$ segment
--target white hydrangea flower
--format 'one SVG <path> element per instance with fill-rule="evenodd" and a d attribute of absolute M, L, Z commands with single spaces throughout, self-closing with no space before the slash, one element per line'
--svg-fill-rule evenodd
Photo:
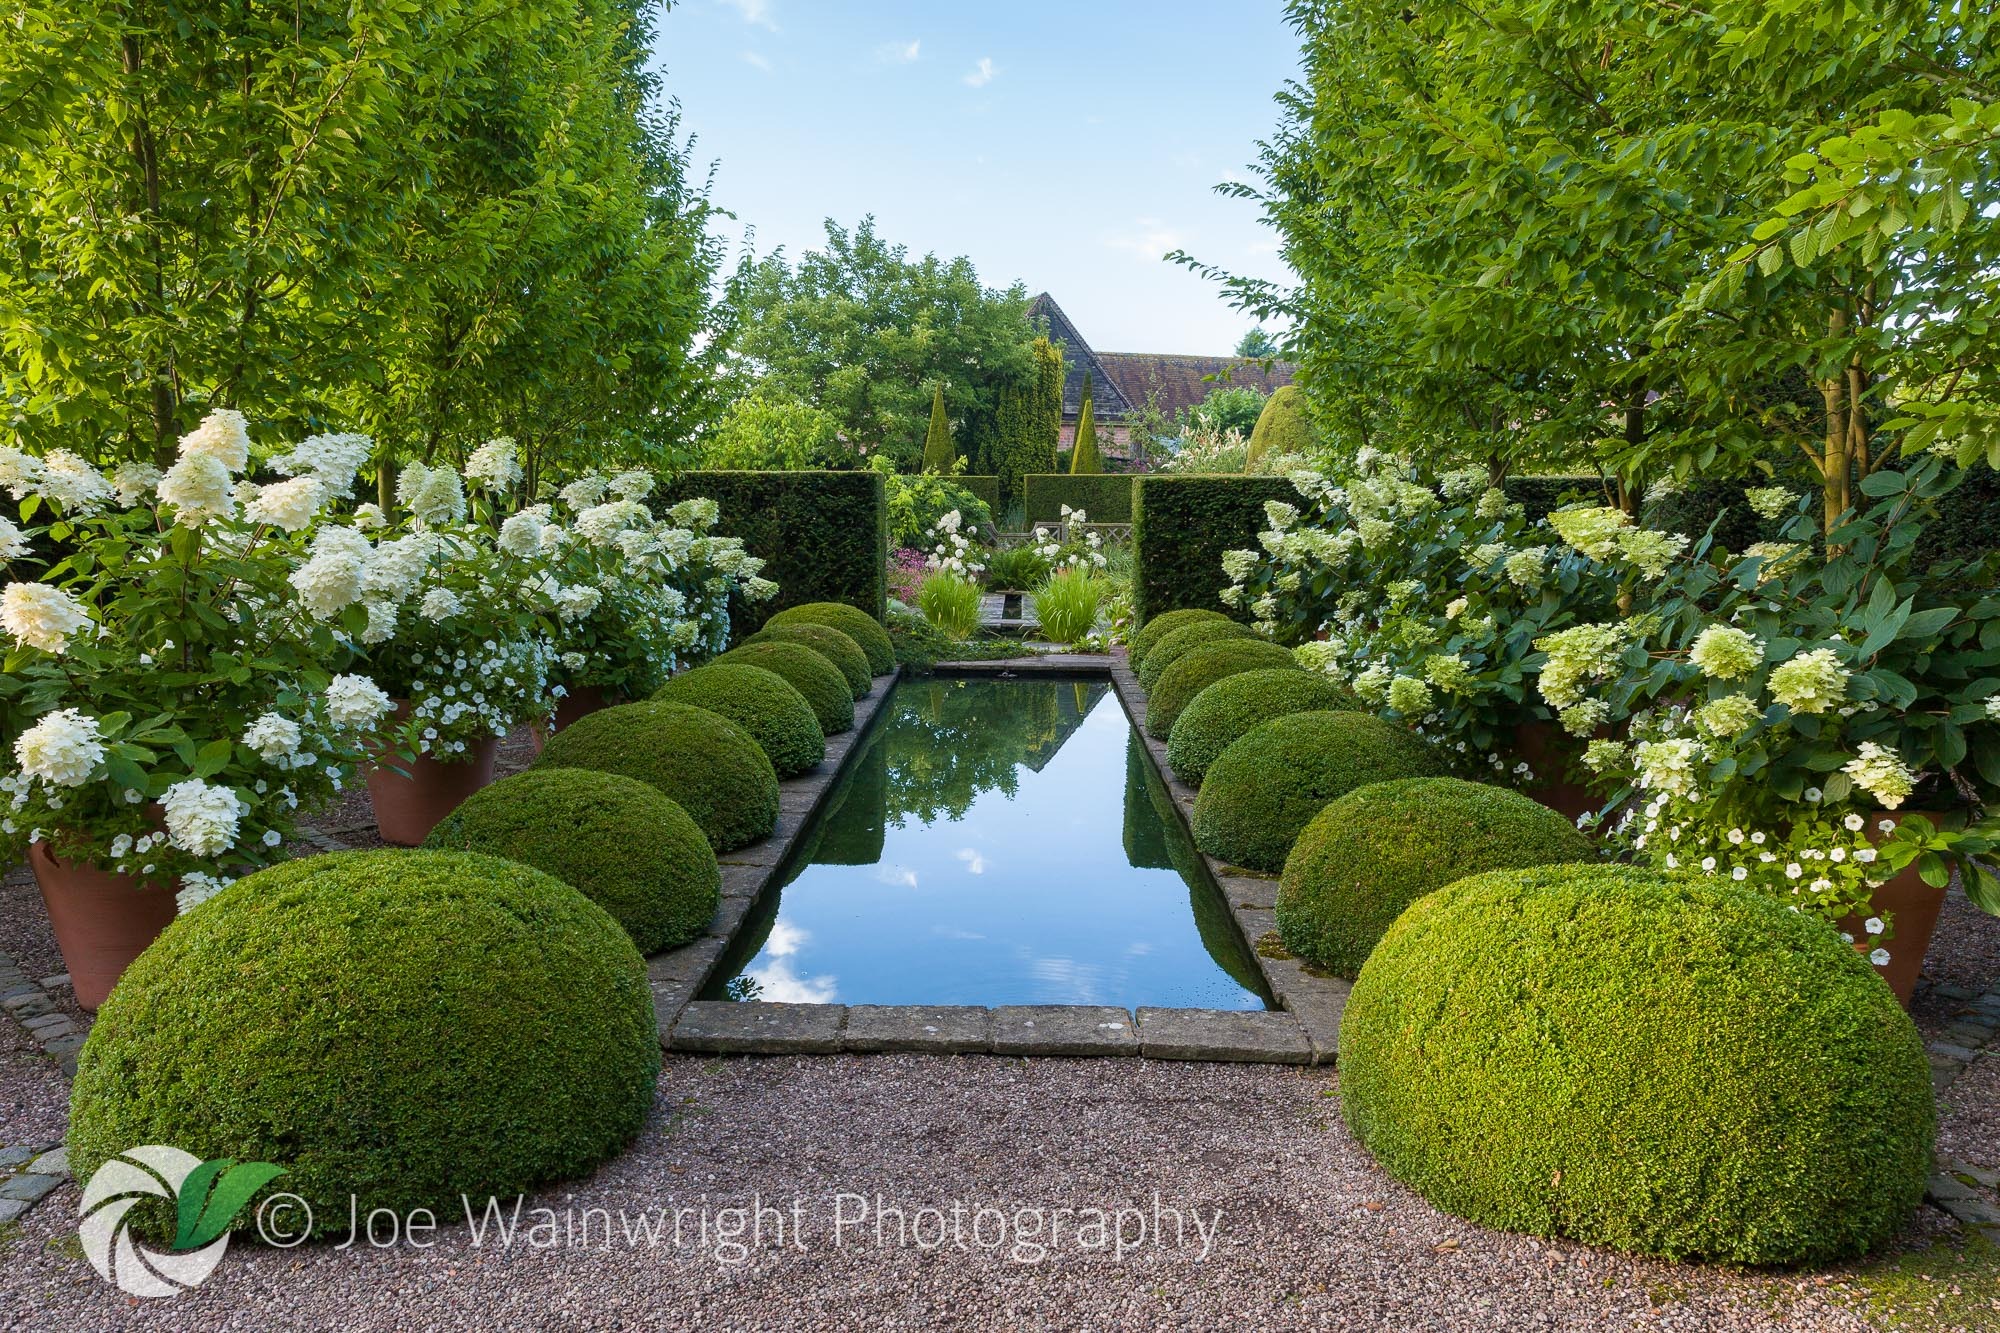
<path fill-rule="evenodd" d="M 440 587 L 426 592 L 419 606 L 419 613 L 427 620 L 436 623 L 464 613 L 464 603 L 453 591 Z"/>
<path fill-rule="evenodd" d="M 333 433 L 313 435 L 301 441 L 289 452 L 271 459 L 272 468 L 285 476 L 310 476 L 319 480 L 329 494 L 344 495 L 352 490 L 355 476 L 373 452 L 373 440 L 365 434 Z"/>
<path fill-rule="evenodd" d="M 22 500 L 35 491 L 41 481 L 42 469 L 41 461 L 11 446 L 0 446 L 0 486 L 4 486 L 15 500 Z"/>
<path fill-rule="evenodd" d="M 602 547 L 610 545 L 620 531 L 647 523 L 650 517 L 644 506 L 632 501 L 614 500 L 585 509 L 579 514 L 576 525 L 578 532 L 593 546 Z"/>
<path fill-rule="evenodd" d="M 15 739 L 14 753 L 23 773 L 56 787 L 73 788 L 85 783 L 106 754 L 97 722 L 76 708 L 65 708 L 45 715 Z"/>
<path fill-rule="evenodd" d="M 328 713 L 335 726 L 344 730 L 369 728 L 394 709 L 393 700 L 368 677 L 352 674 L 334 676 L 326 691 Z"/>
<path fill-rule="evenodd" d="M 1714 679 L 1735 680 L 1748 675 L 1762 664 L 1764 647 L 1761 640 L 1742 630 L 1723 624 L 1711 624 L 1700 632 L 1690 650 L 1690 661 L 1706 675 Z"/>
<path fill-rule="evenodd" d="M 183 461 L 193 458 L 207 458 L 219 463 L 226 472 L 233 474 L 243 472 L 248 466 L 250 443 L 246 421 L 241 413 L 232 409 L 215 409 L 208 413 L 197 428 L 180 439 L 178 458 Z"/>
<path fill-rule="evenodd" d="M 118 465 L 111 474 L 111 484 L 119 504 L 127 508 L 135 507 L 144 501 L 165 475 L 158 468 L 144 462 L 126 462 Z"/>
<path fill-rule="evenodd" d="M 1874 796 L 1885 809 L 1896 810 L 1914 790 L 1916 776 L 1898 754 L 1873 742 L 1862 742 L 1858 749 L 1858 756 L 1842 768 L 1858 787 Z"/>
<path fill-rule="evenodd" d="M 617 498 L 635 502 L 644 500 L 654 490 L 655 480 L 651 473 L 643 470 L 629 470 L 615 475 L 608 484 L 609 493 Z"/>
<path fill-rule="evenodd" d="M 489 440 L 477 447 L 468 458 L 464 470 L 465 480 L 495 493 L 508 492 L 522 480 L 523 472 L 518 459 L 515 439 L 508 436 L 500 436 Z"/>
<path fill-rule="evenodd" d="M 1622 534 L 1629 529 L 1630 521 L 1623 511 L 1615 507 L 1599 506 L 1557 510 L 1548 516 L 1548 523 L 1568 545 L 1594 560 L 1607 560 L 1620 553 Z"/>
<path fill-rule="evenodd" d="M 17 525 L 4 517 L 0 517 L 0 561 L 7 561 L 19 558 L 29 553 L 31 547 L 25 535 Z"/>
<path fill-rule="evenodd" d="M 355 528 L 365 532 L 380 529 L 387 526 L 388 518 L 379 504 L 370 502 L 357 505 L 353 518 Z"/>
<path fill-rule="evenodd" d="M 1782 517 L 1796 505 L 1798 496 L 1792 491 L 1782 486 L 1748 488 L 1744 493 L 1747 502 L 1755 513 L 1768 520 L 1775 520 Z"/>
<path fill-rule="evenodd" d="M 298 724 L 274 712 L 267 712 L 259 717 L 247 728 L 242 737 L 243 744 L 255 751 L 267 762 L 275 762 L 296 755 L 304 735 Z"/>
<path fill-rule="evenodd" d="M 327 497 L 326 487 L 316 476 L 300 476 L 287 481 L 264 486 L 244 506 L 244 516 L 249 522 L 274 525 L 288 532 L 299 532 L 312 525 Z"/>
<path fill-rule="evenodd" d="M 97 513 L 114 497 L 114 487 L 94 466 L 70 450 L 58 448 L 41 458 L 41 476 L 38 489 L 43 497 L 71 515 L 89 515 Z"/>
<path fill-rule="evenodd" d="M 236 881 L 230 878 L 199 871 L 191 871 L 182 875 L 176 897 L 177 913 L 186 915 Z"/>
<path fill-rule="evenodd" d="M 207 857 L 219 855 L 235 845 L 243 805 L 234 791 L 226 787 L 213 786 L 198 778 L 192 778 L 169 786 L 160 799 L 169 841 L 174 846 L 193 855 Z"/>
<path fill-rule="evenodd" d="M 53 654 L 65 652 L 70 638 L 91 626 L 92 622 L 83 605 L 67 591 L 45 584 L 17 582 L 8 584 L 0 594 L 0 628 L 25 645 Z"/>
<path fill-rule="evenodd" d="M 543 522 L 538 515 L 528 511 L 522 511 L 507 518 L 501 525 L 497 538 L 497 546 L 503 553 L 518 558 L 534 555 L 541 549 Z"/>
<path fill-rule="evenodd" d="M 466 516 L 466 499 L 460 475 L 445 466 L 429 467 L 413 461 L 406 466 L 397 482 L 397 502 L 420 523 L 435 526 L 457 522 Z"/>
<path fill-rule="evenodd" d="M 158 491 L 159 500 L 176 511 L 176 523 L 193 529 L 214 520 L 233 517 L 237 505 L 228 465 L 211 454 L 184 454 L 160 480 Z"/>
<path fill-rule="evenodd" d="M 559 493 L 561 500 L 573 511 L 580 512 L 599 503 L 607 492 L 608 482 L 604 477 L 593 472 L 583 475 L 562 488 Z"/>
<path fill-rule="evenodd" d="M 351 549 L 329 548 L 319 549 L 289 575 L 288 581 L 298 591 L 309 614 L 321 620 L 330 618 L 362 598 L 365 563 L 363 557 Z M 324 531 L 343 531 L 335 528 Z"/>
<path fill-rule="evenodd" d="M 1772 671 L 1768 683 L 1773 697 L 1797 714 L 1822 714 L 1839 705 L 1845 698 L 1849 674 L 1832 648 L 1820 648 L 1801 653 Z"/>

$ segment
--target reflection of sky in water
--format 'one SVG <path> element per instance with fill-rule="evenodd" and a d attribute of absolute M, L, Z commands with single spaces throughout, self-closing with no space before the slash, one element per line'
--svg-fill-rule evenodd
<path fill-rule="evenodd" d="M 1133 867 L 1125 851 L 1128 723 L 1114 696 L 1106 691 L 1040 772 L 1019 765 L 1014 797 L 992 788 L 978 793 L 961 819 L 909 817 L 887 827 L 879 860 L 867 865 L 811 864 L 781 892 L 776 920 L 761 950 L 742 968 L 737 993 L 773 1001 L 864 1003 L 1091 1003 L 1259 1009 L 1263 1001 L 1221 968 L 1204 945 L 1191 905 L 1189 887 L 1174 869 Z M 980 683 L 1008 707 L 1052 682 Z M 1152 805 L 1144 801 L 1133 817 L 1158 825 Z M 892 714 L 872 744 L 904 722 Z M 1233 931 L 1218 900 L 1213 918 Z M 837 822 L 857 812 L 839 808 L 831 818 Z M 1238 973 L 1247 972 L 1238 944 Z"/>

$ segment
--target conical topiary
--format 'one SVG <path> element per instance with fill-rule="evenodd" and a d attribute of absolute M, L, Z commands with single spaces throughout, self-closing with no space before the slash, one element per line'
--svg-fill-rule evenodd
<path fill-rule="evenodd" d="M 950 475 L 954 470 L 956 452 L 946 415 L 941 382 L 935 388 L 922 465 L 923 472 Z"/>
<path fill-rule="evenodd" d="M 1103 465 L 1096 441 L 1092 397 L 1092 378 L 1086 371 L 1083 388 L 1083 393 L 1070 467 L 1071 474 L 1096 474 L 1104 472 Z"/>
<path fill-rule="evenodd" d="M 1306 414 L 1303 394 L 1295 385 L 1283 385 L 1273 393 L 1255 423 L 1247 449 L 1246 462 L 1253 468 L 1266 458 L 1292 454 L 1311 454 L 1317 441 L 1317 434 Z"/>

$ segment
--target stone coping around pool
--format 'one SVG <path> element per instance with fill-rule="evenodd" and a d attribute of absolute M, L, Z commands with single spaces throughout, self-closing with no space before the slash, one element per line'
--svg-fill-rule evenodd
<path fill-rule="evenodd" d="M 1253 1011 L 1085 1006 L 856 1006 L 696 1000 L 734 935 L 837 781 L 845 761 L 868 737 L 900 672 L 882 677 L 856 707 L 856 727 L 827 741 L 827 760 L 806 775 L 781 782 L 781 818 L 771 838 L 722 856 L 722 905 L 703 939 L 647 959 L 662 1045 L 672 1050 L 738 1054 L 822 1054 L 883 1051 L 1022 1056 L 1138 1056 L 1162 1059 L 1301 1064 L 1333 1064 L 1349 983 L 1308 969 L 1277 946 L 1274 910 L 1277 882 L 1202 857 L 1281 1009 Z M 1184 826 L 1195 794 L 1171 775 L 1163 744 L 1144 734 L 1146 699 L 1121 650 L 1111 654 L 1045 654 L 1030 658 L 937 663 L 931 671 L 949 675 L 1094 677 L 1109 680 Z"/>

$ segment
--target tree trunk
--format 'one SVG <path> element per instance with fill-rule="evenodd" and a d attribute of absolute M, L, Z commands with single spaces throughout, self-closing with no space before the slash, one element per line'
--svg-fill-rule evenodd
<path fill-rule="evenodd" d="M 132 153 L 141 178 L 145 211 L 152 223 L 149 229 L 152 264 L 152 294 L 155 311 L 164 312 L 168 306 L 164 292 L 164 256 L 161 249 L 161 182 L 157 150 L 143 94 L 138 88 L 138 76 L 143 65 L 143 56 L 137 36 L 127 35 L 122 42 L 123 69 L 132 81 L 140 111 L 133 124 Z M 170 352 L 151 372 L 152 450 L 156 464 L 164 469 L 173 463 L 177 436 L 178 395 L 176 391 Z M 136 313 L 146 313 L 141 304 Z"/>

